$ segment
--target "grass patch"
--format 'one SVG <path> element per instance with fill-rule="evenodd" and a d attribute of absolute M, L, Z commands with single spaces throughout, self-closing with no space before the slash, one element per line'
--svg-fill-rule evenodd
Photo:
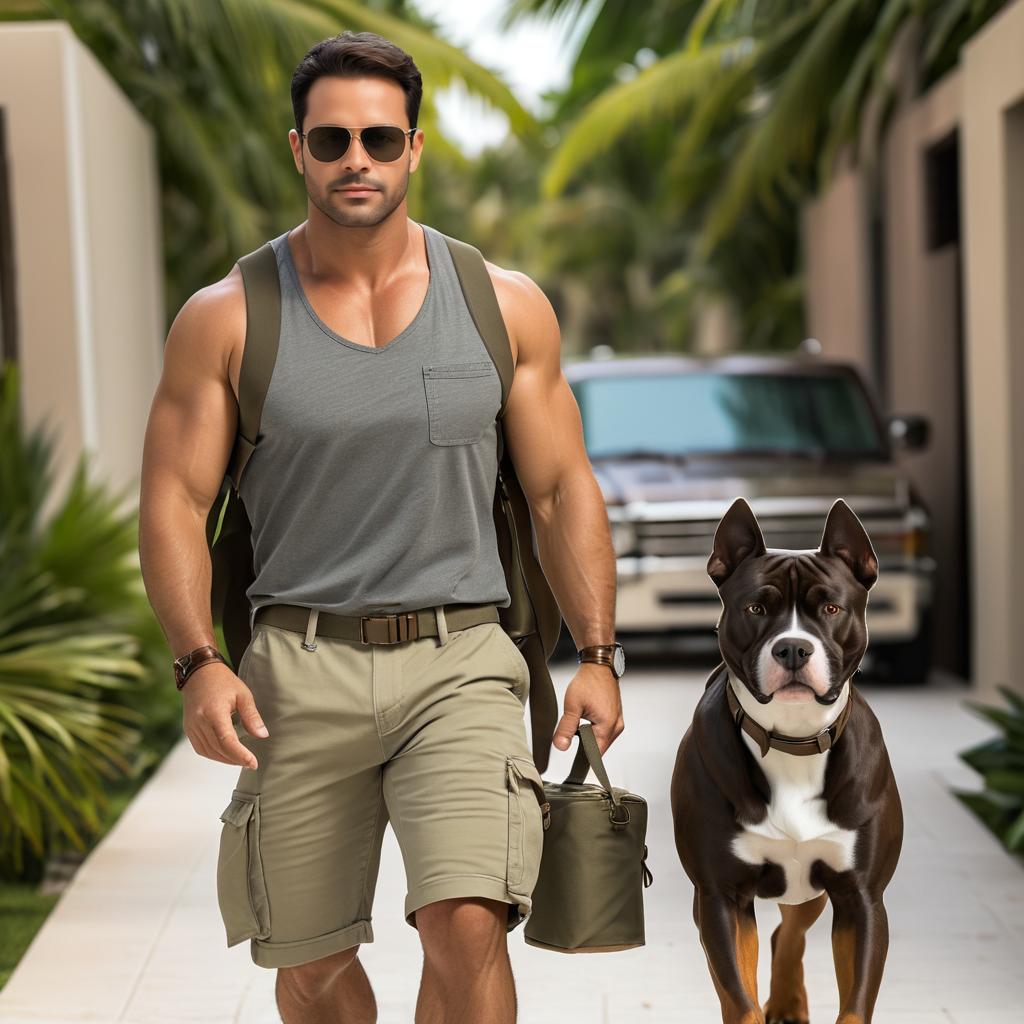
<path fill-rule="evenodd" d="M 38 885 L 0 880 L 0 919 L 3 923 L 0 933 L 0 988 L 4 987 L 17 964 L 49 913 L 60 897 L 60 893 L 40 894 Z"/>

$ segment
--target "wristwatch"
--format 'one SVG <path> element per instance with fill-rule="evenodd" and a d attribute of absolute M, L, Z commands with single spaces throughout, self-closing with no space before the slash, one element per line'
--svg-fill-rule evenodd
<path fill-rule="evenodd" d="M 190 674 L 203 664 L 216 660 L 227 663 L 223 655 L 213 645 L 202 645 L 175 659 L 173 663 L 177 689 L 181 690 Z"/>
<path fill-rule="evenodd" d="M 604 644 L 590 645 L 577 650 L 577 663 L 590 662 L 609 665 L 617 680 L 625 673 L 625 660 L 624 649 L 621 643 Z"/>

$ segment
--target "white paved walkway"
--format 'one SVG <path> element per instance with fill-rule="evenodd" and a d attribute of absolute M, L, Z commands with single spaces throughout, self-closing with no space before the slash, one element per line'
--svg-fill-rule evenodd
<path fill-rule="evenodd" d="M 199 758 L 184 739 L 79 871 L 0 995 L 0 1020 L 14 1024 L 69 1024 L 82 1021 L 143 1024 L 278 1024 L 272 988 L 275 973 L 252 965 L 246 943 L 226 949 L 215 898 L 215 865 L 220 813 L 236 778 L 237 769 Z M 979 780 L 955 755 L 993 730 L 958 704 L 965 691 L 950 682 L 945 686 L 898 693 L 862 686 L 882 725 L 903 799 L 906 829 L 902 859 L 888 891 L 890 950 L 875 1017 L 877 1024 L 1016 1024 L 1023 1020 L 1020 968 L 1024 960 L 1024 870 L 946 790 L 947 782 L 975 789 Z M 709 1023 L 721 1018 L 691 914 L 692 890 L 675 854 L 667 789 L 675 753 L 708 672 L 666 668 L 633 670 L 623 682 L 627 728 L 605 757 L 613 782 L 645 795 L 650 808 L 649 859 L 655 882 L 646 892 L 647 946 L 619 953 L 569 956 L 528 947 L 514 931 L 509 946 L 519 993 L 521 1024 Z M 364 945 L 360 954 L 377 994 L 380 1024 L 411 1024 L 421 963 L 417 933 L 403 921 L 404 871 L 391 828 L 386 833 L 374 912 L 375 943 Z M 834 1021 L 838 1002 L 830 945 L 831 910 L 828 906 L 809 933 L 805 968 L 813 1022 Z M 759 902 L 760 992 L 767 995 L 769 936 L 780 915 L 774 904 Z M 574 750 L 554 753 L 546 778 L 564 778 Z M 568 676 L 567 666 L 555 676 L 560 695 Z"/>

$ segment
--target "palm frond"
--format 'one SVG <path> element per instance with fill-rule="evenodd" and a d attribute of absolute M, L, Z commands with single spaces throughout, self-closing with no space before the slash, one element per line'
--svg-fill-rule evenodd
<path fill-rule="evenodd" d="M 718 244 L 756 197 L 769 209 L 774 205 L 770 190 L 790 161 L 810 160 L 814 153 L 817 124 L 843 66 L 843 50 L 848 44 L 846 34 L 855 18 L 862 13 L 862 0 L 830 0 L 828 4 L 808 6 L 817 15 L 804 45 L 780 82 L 765 113 L 754 119 L 740 151 L 710 207 L 697 249 L 704 258 Z"/>
<path fill-rule="evenodd" d="M 6 873 L 22 869 L 25 842 L 40 858 L 57 835 L 81 849 L 100 824 L 99 810 L 107 804 L 103 779 L 127 776 L 144 717 L 115 696 L 150 682 L 150 672 L 140 659 L 140 639 L 114 623 L 133 624 L 138 569 L 134 562 L 134 513 L 122 511 L 123 495 L 112 495 L 88 479 L 85 460 L 81 459 L 62 497 L 44 521 L 39 511 L 47 496 L 41 488 L 52 480 L 52 439 L 40 425 L 24 436 L 19 422 L 16 364 L 6 363 L 0 376 L 0 473 L 4 518 L 0 533 L 0 631 L 0 867 Z"/>
<path fill-rule="evenodd" d="M 680 51 L 655 62 L 631 79 L 608 89 L 586 108 L 559 146 L 542 178 L 541 193 L 548 198 L 558 195 L 573 177 L 594 159 L 614 146 L 630 133 L 661 123 L 680 113 L 709 82 L 727 73 L 735 52 L 735 43 L 713 45 L 696 54 Z"/>
<path fill-rule="evenodd" d="M 886 0 L 870 34 L 861 44 L 850 71 L 832 102 L 828 130 L 821 149 L 819 178 L 827 180 L 839 149 L 856 137 L 865 103 L 880 76 L 893 40 L 913 9 L 914 0 Z"/>
<path fill-rule="evenodd" d="M 697 14 L 692 21 L 685 43 L 685 49 L 692 54 L 700 50 L 709 34 L 713 23 L 719 19 L 728 22 L 735 12 L 739 0 L 704 0 Z"/>

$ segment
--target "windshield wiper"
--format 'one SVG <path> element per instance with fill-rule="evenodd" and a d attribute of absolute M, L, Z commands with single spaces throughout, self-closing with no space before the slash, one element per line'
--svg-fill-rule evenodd
<path fill-rule="evenodd" d="M 676 462 L 686 462 L 687 456 L 683 453 L 675 453 L 654 449 L 635 448 L 621 451 L 601 453 L 590 457 L 591 461 L 610 460 L 620 459 L 624 460 L 649 458 L 661 461 Z"/>
<path fill-rule="evenodd" d="M 797 459 L 820 460 L 826 458 L 829 454 L 825 448 L 806 448 L 800 449 L 778 448 L 751 448 L 749 449 L 723 449 L 719 454 L 726 457 L 734 456 L 740 457 L 791 458 Z"/>

